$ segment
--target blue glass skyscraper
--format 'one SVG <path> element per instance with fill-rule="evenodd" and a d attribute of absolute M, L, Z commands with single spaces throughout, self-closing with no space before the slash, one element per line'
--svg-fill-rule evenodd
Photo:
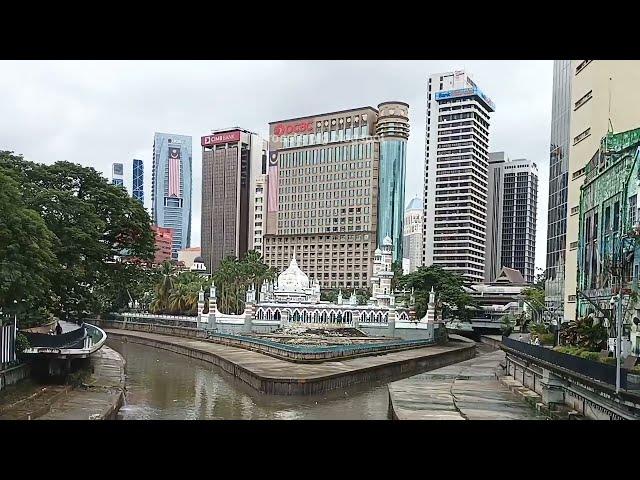
<path fill-rule="evenodd" d="M 144 166 L 143 161 L 138 159 L 134 159 L 133 161 L 132 192 L 132 197 L 138 200 L 144 205 Z"/>
<path fill-rule="evenodd" d="M 155 133 L 154 140 L 152 175 L 152 218 L 155 225 L 173 229 L 172 258 L 177 259 L 177 251 L 190 247 L 191 221 L 192 169 L 192 137 L 174 134 Z"/>
<path fill-rule="evenodd" d="M 385 102 L 378 105 L 379 113 L 376 129 L 380 144 L 379 169 L 378 217 L 377 238 L 377 244 L 382 245 L 385 237 L 390 237 L 393 242 L 393 261 L 401 261 L 403 254 L 403 231 L 405 204 L 405 185 L 407 140 L 409 136 L 408 104 L 400 102 Z"/>

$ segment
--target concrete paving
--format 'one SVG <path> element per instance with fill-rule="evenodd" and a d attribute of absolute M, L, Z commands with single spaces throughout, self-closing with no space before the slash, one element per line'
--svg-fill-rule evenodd
<path fill-rule="evenodd" d="M 143 338 L 155 341 L 169 343 L 191 349 L 205 352 L 222 358 L 263 378 L 302 381 L 347 374 L 357 371 L 377 368 L 392 363 L 409 361 L 459 349 L 470 347 L 465 344 L 436 345 L 432 346 L 372 356 L 354 358 L 341 361 L 329 361 L 321 363 L 311 364 L 295 363 L 279 359 L 260 353 L 240 348 L 194 339 L 156 334 L 129 330 L 105 329 L 107 335 L 112 334 Z"/>
<path fill-rule="evenodd" d="M 108 347 L 104 346 L 92 355 L 91 358 L 93 373 L 84 386 L 73 390 L 52 405 L 49 411 L 37 419 L 41 420 L 80 420 L 108 418 L 121 404 L 125 384 L 124 361 L 120 354 Z"/>
<path fill-rule="evenodd" d="M 397 381 L 389 384 L 390 405 L 396 418 L 400 420 L 474 420 L 545 419 L 526 403 L 520 400 L 504 385 L 497 380 L 501 372 L 500 362 L 504 359 L 504 351 L 493 351 L 470 360 Z"/>
<path fill-rule="evenodd" d="M 112 418 L 123 399 L 124 385 L 125 380 L 124 371 L 124 360 L 117 352 L 108 347 L 104 346 L 91 356 L 91 364 L 93 368 L 93 373 L 87 380 L 85 385 L 74 389 L 67 385 L 49 385 L 40 387 L 32 385 L 32 392 L 24 392 L 23 399 L 0 408 L 0 420 L 78 420 Z"/>

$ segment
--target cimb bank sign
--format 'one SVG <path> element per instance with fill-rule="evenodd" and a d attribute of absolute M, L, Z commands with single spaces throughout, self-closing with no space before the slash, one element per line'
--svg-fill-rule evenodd
<path fill-rule="evenodd" d="M 240 141 L 241 131 L 231 131 L 233 132 L 228 132 L 210 135 L 201 137 L 201 146 L 210 146 L 223 143 L 227 143 L 236 142 Z"/>

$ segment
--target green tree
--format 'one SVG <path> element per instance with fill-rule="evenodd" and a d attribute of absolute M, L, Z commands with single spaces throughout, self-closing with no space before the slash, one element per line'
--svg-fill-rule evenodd
<path fill-rule="evenodd" d="M 421 319 L 427 312 L 430 291 L 433 286 L 436 296 L 436 310 L 442 313 L 442 318 L 446 320 L 454 318 L 465 320 L 470 319 L 477 304 L 473 299 L 464 289 L 465 281 L 462 276 L 438 266 L 433 265 L 428 267 L 421 267 L 409 274 L 400 278 L 399 288 L 414 289 L 416 314 Z"/>
<path fill-rule="evenodd" d="M 11 315 L 19 314 L 20 325 L 24 327 L 25 314 L 35 312 L 38 316 L 47 317 L 46 307 L 50 302 L 49 294 L 52 284 L 51 271 L 57 268 L 57 260 L 53 252 L 56 239 L 37 212 L 27 207 L 24 202 L 17 183 L 0 169 L 0 312 Z"/>
<path fill-rule="evenodd" d="M 58 162 L 52 165 L 45 165 L 29 162 L 8 152 L 0 152 L 0 170 L 18 182 L 25 205 L 38 213 L 57 240 L 52 246 L 58 263 L 50 269 L 51 287 L 51 300 L 50 305 L 52 312 L 62 319 L 76 319 L 116 307 L 128 298 L 132 280 L 135 276 L 130 267 L 124 267 L 113 259 L 117 256 L 125 255 L 143 260 L 150 260 L 154 253 L 154 237 L 150 227 L 150 218 L 140 203 L 128 196 L 125 190 L 110 184 L 95 169 L 67 162 Z"/>
<path fill-rule="evenodd" d="M 392 265 L 392 271 L 394 274 L 391 281 L 391 292 L 394 292 L 400 284 L 400 279 L 402 278 L 403 274 L 402 261 L 395 261 Z"/>
<path fill-rule="evenodd" d="M 560 332 L 560 339 L 562 344 L 580 348 L 588 351 L 597 352 L 606 347 L 606 342 L 609 335 L 602 322 L 591 317 L 587 316 L 570 321 Z"/>
<path fill-rule="evenodd" d="M 232 256 L 224 258 L 218 268 L 213 274 L 213 279 L 217 287 L 217 301 L 219 310 L 224 313 L 238 314 L 243 312 L 245 307 L 245 293 L 252 284 L 258 291 L 264 280 L 274 280 L 277 274 L 276 270 L 264 264 L 259 253 L 255 251 L 249 251 L 241 261 Z"/>

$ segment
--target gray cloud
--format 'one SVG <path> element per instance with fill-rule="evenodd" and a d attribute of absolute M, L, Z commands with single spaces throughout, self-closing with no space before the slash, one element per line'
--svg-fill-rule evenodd
<path fill-rule="evenodd" d="M 368 105 L 375 106 L 382 101 L 399 100 L 410 104 L 411 135 L 408 147 L 406 198 L 422 194 L 427 76 L 434 73 L 464 68 L 470 72 L 479 86 L 496 103 L 496 111 L 492 116 L 490 150 L 504 150 L 513 158 L 530 158 L 538 163 L 540 177 L 536 266 L 545 267 L 548 182 L 548 157 L 550 128 L 552 61 L 438 61 L 6 61 L 0 62 L 1 70 L 7 74 L 0 76 L 0 149 L 13 150 L 31 160 L 47 163 L 66 160 L 93 167 L 110 177 L 111 162 L 125 162 L 125 183 L 131 189 L 131 164 L 134 157 L 145 161 L 145 183 L 146 207 L 150 206 L 150 181 L 153 135 L 155 131 L 194 136 L 192 245 L 200 244 L 201 157 L 199 137 L 213 129 L 239 126 L 267 136 L 269 121 Z"/>

